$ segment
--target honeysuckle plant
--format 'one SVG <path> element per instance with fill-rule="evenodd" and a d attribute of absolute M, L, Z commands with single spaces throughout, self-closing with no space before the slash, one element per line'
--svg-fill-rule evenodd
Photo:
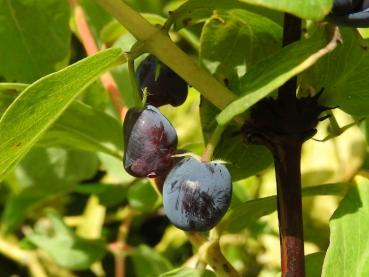
<path fill-rule="evenodd" d="M 298 0 L 219 0 L 155 1 L 133 0 L 86 0 L 12 1 L 0 0 L 0 263 L 3 276 L 26 274 L 33 276 L 171 276 L 366 276 L 369 272 L 369 251 L 367 239 L 369 228 L 368 130 L 369 98 L 368 1 Z"/>

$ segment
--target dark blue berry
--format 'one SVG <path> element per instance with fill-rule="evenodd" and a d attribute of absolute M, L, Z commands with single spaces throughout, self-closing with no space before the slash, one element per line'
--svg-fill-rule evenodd
<path fill-rule="evenodd" d="M 333 7 L 331 13 L 327 16 L 327 20 L 337 25 L 347 26 L 356 28 L 363 27 L 369 27 L 369 0 L 334 0 Z"/>
<path fill-rule="evenodd" d="M 177 163 L 169 173 L 165 180 L 163 190 L 163 203 L 165 211 L 169 219 L 174 225 L 183 230 L 190 231 L 206 231 L 211 229 L 218 223 L 229 207 L 232 193 L 231 177 L 227 169 L 224 165 L 217 163 L 203 163 L 194 158 L 190 157 L 184 159 Z"/>

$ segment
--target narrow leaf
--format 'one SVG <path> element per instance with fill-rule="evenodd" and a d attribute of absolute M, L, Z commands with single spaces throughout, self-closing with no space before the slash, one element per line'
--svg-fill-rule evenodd
<path fill-rule="evenodd" d="M 103 112 L 76 100 L 71 104 L 46 132 L 38 142 L 37 145 L 45 147 L 58 147 L 78 149 L 82 150 L 103 152 L 113 156 L 121 160 L 123 153 L 122 144 L 123 138 L 121 128 L 121 123 L 115 118 Z M 5 90 L 5 88 L 12 88 L 22 90 L 28 86 L 26 85 L 14 83 L 0 83 L 0 116 L 15 99 L 19 94 L 12 90 Z M 4 87 L 4 91 L 1 92 L 2 84 L 9 84 Z"/>
<path fill-rule="evenodd" d="M 333 0 L 296 0 L 292 1 L 288 0 L 240 0 L 243 2 L 264 7 L 267 8 L 283 12 L 287 12 L 302 18 L 307 19 L 317 20 L 321 19 L 328 14 L 332 6 Z"/>
<path fill-rule="evenodd" d="M 355 177 L 357 185 L 351 188 L 334 213 L 330 221 L 330 244 L 328 248 L 324 262 L 322 276 L 325 277 L 335 276 L 339 277 L 350 276 L 369 276 L 369 243 L 368 239 L 369 227 L 369 180 L 363 177 Z"/>
<path fill-rule="evenodd" d="M 119 159 L 122 159 L 123 136 L 120 122 L 115 118 L 101 111 L 97 110 L 78 101 L 74 101 L 70 106 L 47 131 L 38 143 L 38 145 L 47 146 L 59 146 L 69 148 L 79 149 L 89 151 L 97 151 L 109 154 Z"/>
<path fill-rule="evenodd" d="M 225 227 L 229 231 L 236 232 L 247 226 L 251 224 L 261 217 L 276 211 L 276 195 L 267 197 L 251 200 L 238 205 L 233 208 L 229 210 L 221 222 L 218 226 L 222 231 Z M 326 195 L 343 195 L 347 188 L 349 184 L 341 183 L 336 183 L 334 184 L 328 184 L 316 186 L 307 187 L 302 189 L 303 196 Z"/>
<path fill-rule="evenodd" d="M 218 123 L 222 125 L 226 124 L 234 117 L 244 112 L 253 105 L 279 87 L 292 77 L 302 72 L 313 64 L 323 56 L 331 51 L 336 47 L 338 39 L 338 32 L 336 31 L 331 41 L 324 47 L 324 38 L 319 35 L 306 40 L 299 41 L 289 45 L 278 52 L 254 65 L 241 81 L 241 86 L 242 96 L 230 103 L 217 117 Z"/>
<path fill-rule="evenodd" d="M 368 90 L 369 84 L 368 72 L 369 68 L 369 52 L 367 42 L 359 38 L 356 31 L 351 28 L 341 28 L 342 37 L 343 43 L 337 47 L 337 49 L 320 60 L 304 74 L 304 82 L 318 90 L 324 87 L 324 92 L 321 99 L 322 105 L 337 106 L 346 112 L 356 116 L 367 116 L 369 112 L 368 106 L 369 96 Z"/>
<path fill-rule="evenodd" d="M 322 269 L 323 264 L 324 260 L 325 253 L 321 252 L 317 252 L 305 256 L 305 266 L 306 276 L 309 277 L 321 277 Z"/>
<path fill-rule="evenodd" d="M 121 53 L 121 49 L 110 49 L 87 58 L 60 71 L 42 78 L 31 85 L 19 95 L 16 100 L 12 103 L 0 119 L 0 154 L 1 158 L 0 163 L 0 180 L 24 155 L 37 141 L 47 129 L 62 113 L 71 103 L 76 96 L 89 84 L 105 71 L 114 65 L 119 59 Z"/>

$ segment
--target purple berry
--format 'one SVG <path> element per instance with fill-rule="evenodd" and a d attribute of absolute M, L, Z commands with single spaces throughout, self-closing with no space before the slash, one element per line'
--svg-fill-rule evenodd
<path fill-rule="evenodd" d="M 167 172 L 172 167 L 174 160 L 171 156 L 176 153 L 177 141 L 177 135 L 175 129 L 159 110 L 153 106 L 149 105 L 142 110 L 134 109 L 129 110 L 125 118 L 123 127 L 124 133 L 125 154 L 123 163 L 127 172 L 136 177 L 157 177 Z"/>
<path fill-rule="evenodd" d="M 136 77 L 139 89 L 141 93 L 146 87 L 148 94 L 147 103 L 158 107 L 166 104 L 170 104 L 173 106 L 179 106 L 186 100 L 188 92 L 187 84 L 184 80 L 168 67 L 162 63 L 153 55 L 149 55 L 141 62 L 136 71 Z M 156 79 L 156 74 L 157 66 L 159 66 L 159 73 Z"/>

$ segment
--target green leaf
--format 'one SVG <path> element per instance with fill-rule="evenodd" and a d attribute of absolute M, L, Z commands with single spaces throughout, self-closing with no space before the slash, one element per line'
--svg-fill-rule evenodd
<path fill-rule="evenodd" d="M 270 152 L 263 146 L 248 144 L 244 143 L 242 136 L 236 135 L 239 129 L 239 127 L 234 128 L 233 126 L 229 126 L 223 133 L 220 141 L 217 146 L 213 155 L 214 159 L 218 159 L 227 162 L 226 167 L 230 172 L 233 181 L 240 180 L 256 174 L 267 167 L 272 164 L 273 160 Z M 216 115 L 220 111 L 208 101 L 202 99 L 200 108 L 203 133 L 206 141 L 216 127 Z"/>
<path fill-rule="evenodd" d="M 229 210 L 226 214 L 221 222 L 218 226 L 223 231 L 225 227 L 229 232 L 237 232 L 241 230 L 247 226 L 253 223 L 258 219 L 263 216 L 271 213 L 276 210 L 276 196 L 271 196 L 248 201 L 234 207 Z M 326 195 L 343 195 L 345 190 L 348 185 L 347 183 L 336 183 L 334 184 L 330 184 L 315 186 L 308 187 L 302 189 L 303 196 Z"/>
<path fill-rule="evenodd" d="M 85 89 L 78 99 L 79 100 L 85 104 L 95 109 L 103 111 L 107 111 L 111 106 L 111 111 L 113 111 L 112 104 L 112 102 L 109 94 L 102 85 L 101 80 L 97 80 L 94 82 L 89 86 Z"/>
<path fill-rule="evenodd" d="M 0 91 L 0 117 L 5 112 L 8 107 L 14 100 L 17 95 L 18 95 L 16 91 L 12 90 L 3 90 L 5 91 Z"/>
<path fill-rule="evenodd" d="M 50 128 L 46 132 L 37 144 L 46 147 L 60 147 L 84 150 L 89 151 L 98 151 L 106 153 L 122 160 L 123 156 L 123 139 L 121 123 L 115 118 L 102 111 L 93 108 L 78 101 L 74 101 Z M 2 91 L 0 94 L 0 116 L 19 94 L 13 91 Z M 21 89 L 26 87 L 26 85 L 20 84 L 12 84 L 10 87 Z M 1 91 L 1 83 L 0 84 Z"/>
<path fill-rule="evenodd" d="M 321 277 L 323 263 L 324 261 L 325 253 L 321 252 L 317 252 L 305 256 L 305 265 L 306 277 Z"/>
<path fill-rule="evenodd" d="M 113 20 L 103 27 L 100 33 L 100 36 L 103 42 L 108 43 L 114 42 L 115 41 L 121 36 L 127 32 L 129 32 L 115 19 L 113 19 Z M 163 17 L 159 15 L 155 14 L 142 13 L 141 15 L 152 24 L 154 25 L 158 24 L 162 25 L 165 23 L 166 19 Z"/>
<path fill-rule="evenodd" d="M 62 147 L 78 149 L 90 151 L 100 151 L 111 155 L 121 160 L 123 156 L 122 152 L 123 140 L 122 128 L 120 122 L 115 118 L 101 111 L 92 108 L 80 102 L 74 101 L 70 106 L 47 131 L 38 143 L 40 145 L 45 146 Z"/>
<path fill-rule="evenodd" d="M 4 76 L 6 80 L 10 81 L 31 82 L 47 74 L 55 71 L 67 65 L 69 55 L 70 41 L 70 32 L 69 25 L 70 9 L 67 1 L 54 0 L 42 1 L 32 0 L 24 1 L 0 0 L 0 61 L 0 75 Z"/>
<path fill-rule="evenodd" d="M 330 223 L 330 242 L 324 262 L 322 277 L 335 276 L 369 276 L 369 243 L 368 239 L 369 227 L 369 196 L 369 180 L 359 176 L 355 178 L 356 186 L 352 187 L 341 202 L 331 218 Z"/>
<path fill-rule="evenodd" d="M 172 266 L 168 260 L 162 256 L 152 249 L 145 245 L 140 245 L 136 250 L 131 253 L 129 257 L 132 259 L 135 275 L 136 276 L 155 277 L 159 276 L 163 273 L 168 271 L 172 269 Z"/>
<path fill-rule="evenodd" d="M 277 50 L 281 44 L 282 28 L 275 22 L 267 18 L 245 10 L 239 9 L 219 10 L 216 16 L 211 17 L 205 24 L 202 30 L 201 39 L 200 58 L 219 62 L 221 67 L 226 71 L 228 71 L 239 65 L 245 65 L 247 67 L 259 60 L 268 56 Z"/>
<path fill-rule="evenodd" d="M 54 212 L 49 211 L 48 216 L 52 224 L 54 231 L 52 236 L 49 236 L 44 233 L 33 233 L 28 236 L 28 239 L 39 248 L 45 251 L 55 262 L 57 264 L 67 269 L 76 270 L 88 269 L 93 263 L 102 259 L 106 252 L 105 243 L 101 240 L 84 239 L 77 236 L 66 226 L 60 217 Z"/>
<path fill-rule="evenodd" d="M 129 189 L 127 195 L 128 201 L 131 207 L 141 212 L 148 212 L 152 211 L 155 207 L 159 199 L 159 195 L 153 187 L 149 182 L 141 182 L 133 184 Z"/>
<path fill-rule="evenodd" d="M 332 6 L 333 0 L 297 0 L 293 1 L 285 0 L 240 0 L 240 1 L 251 4 L 271 9 L 289 13 L 305 19 L 317 20 L 321 19 L 330 12 Z"/>
<path fill-rule="evenodd" d="M 358 35 L 354 30 L 347 28 L 341 28 L 341 34 L 344 42 L 338 46 L 336 50 L 326 56 L 316 63 L 304 76 L 309 84 L 318 90 L 324 87 L 324 92 L 320 100 L 322 104 L 329 106 L 336 106 L 348 113 L 358 116 L 364 116 L 369 114 L 369 110 L 366 105 L 369 100 L 368 86 L 369 88 L 369 79 L 367 75 L 369 68 L 369 53 L 367 43 L 369 42 L 360 41 Z"/>
<path fill-rule="evenodd" d="M 95 1 L 87 0 L 80 0 L 79 2 L 83 8 L 85 12 L 86 18 L 88 22 L 90 28 L 96 40 L 99 40 L 99 35 L 101 31 L 104 27 L 107 24 L 112 20 L 112 16 Z"/>
<path fill-rule="evenodd" d="M 176 31 L 184 27 L 202 22 L 209 18 L 213 16 L 214 11 L 218 12 L 221 11 L 225 11 L 229 9 L 242 9 L 247 10 L 252 12 L 261 13 L 266 16 L 270 17 L 273 21 L 280 22 L 280 14 L 275 13 L 274 11 L 262 9 L 258 7 L 247 4 L 240 1 L 232 0 L 219 0 L 215 1 L 211 0 L 189 0 L 184 3 L 171 14 L 171 19 L 174 26 L 174 30 Z"/>
<path fill-rule="evenodd" d="M 15 169 L 15 175 L 18 185 L 17 189 L 19 192 L 12 197 L 8 199 L 2 218 L 2 228 L 7 231 L 13 230 L 28 215 L 31 210 L 37 206 L 42 206 L 46 201 L 71 191 L 79 181 L 90 178 L 95 174 L 98 166 L 98 159 L 94 153 L 78 151 L 67 151 L 62 149 L 52 148 L 45 149 L 41 148 L 33 148 L 25 157 Z"/>
<path fill-rule="evenodd" d="M 105 173 L 104 178 L 104 182 L 111 184 L 128 184 L 132 183 L 135 179 L 132 175 L 128 174 L 124 169 L 122 162 L 122 160 L 119 160 L 112 156 L 104 153 L 98 153 L 99 159 L 101 162 L 100 170 L 104 172 Z"/>
<path fill-rule="evenodd" d="M 233 181 L 244 179 L 257 173 L 271 165 L 273 161 L 272 156 L 270 152 L 266 147 L 258 145 L 247 144 L 243 142 L 243 138 L 239 135 L 236 136 L 232 134 L 232 129 L 228 129 L 223 135 L 221 141 L 217 146 L 214 153 L 214 158 L 226 161 L 227 163 L 226 165 L 230 172 L 232 177 Z"/>
<path fill-rule="evenodd" d="M 216 276 L 214 272 L 208 270 L 202 271 L 204 270 L 189 268 L 185 267 L 181 267 L 165 273 L 159 276 L 160 277 L 190 277 L 188 276 L 195 277 L 214 277 Z"/>
<path fill-rule="evenodd" d="M 103 225 L 104 225 L 106 213 L 106 208 L 100 203 L 99 198 L 95 195 L 91 195 L 87 201 L 82 215 L 81 216 L 81 220 L 78 225 L 76 229 L 76 234 L 83 238 L 88 239 L 97 239 L 101 237 Z"/>
<path fill-rule="evenodd" d="M 316 55 L 312 58 L 312 54 L 317 54 L 316 52 L 324 46 L 324 39 L 320 36 L 318 36 L 291 44 L 265 59 L 252 66 L 251 68 L 241 80 L 241 89 L 242 95 L 237 99 L 229 104 L 217 117 L 218 123 L 222 125 L 226 124 L 234 117 L 244 112 L 254 104 L 268 95 L 283 84 L 292 77 L 303 71 L 313 64 L 320 56 Z"/>
<path fill-rule="evenodd" d="M 121 49 L 109 49 L 87 58 L 60 71 L 49 75 L 35 82 L 24 90 L 10 106 L 2 116 L 0 120 L 0 155 L 2 158 L 0 161 L 0 181 L 4 176 L 40 138 L 47 129 L 62 113 L 71 103 L 76 96 L 89 84 L 105 71 L 118 62 L 121 53 Z"/>
<path fill-rule="evenodd" d="M 189 88 L 187 97 L 186 102 L 174 109 L 169 104 L 159 108 L 164 115 L 171 123 L 175 128 L 178 135 L 178 148 L 189 150 L 190 147 L 195 150 L 193 146 L 197 144 L 197 149 L 201 148 L 201 152 L 196 154 L 202 153 L 203 149 L 203 136 L 201 130 L 201 125 L 199 113 L 200 97 L 199 93 L 192 88 Z M 187 120 L 182 120 L 185 118 Z"/>
<path fill-rule="evenodd" d="M 127 186 L 118 185 L 96 184 L 83 184 L 75 188 L 75 191 L 82 194 L 96 194 L 101 204 L 102 205 L 106 207 L 112 207 L 117 205 L 123 202 L 126 198 L 128 189 Z"/>

